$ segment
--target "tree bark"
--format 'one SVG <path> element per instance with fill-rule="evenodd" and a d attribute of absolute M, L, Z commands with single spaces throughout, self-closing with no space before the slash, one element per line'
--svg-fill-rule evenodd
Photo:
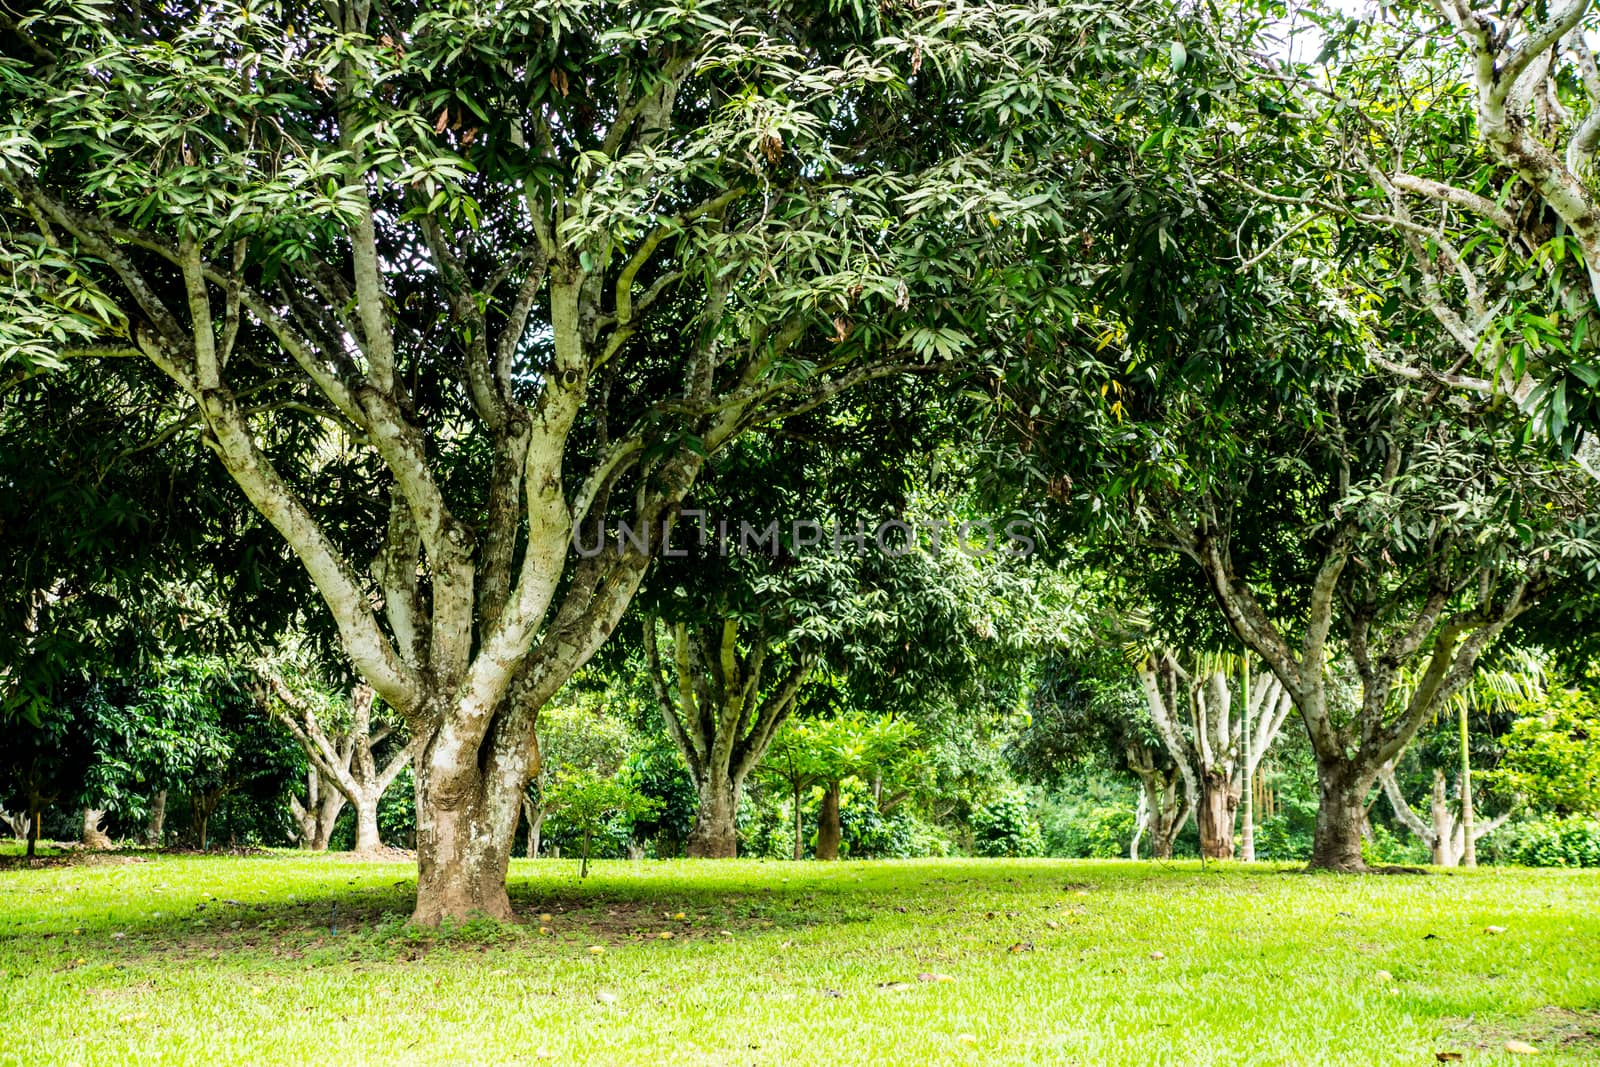
<path fill-rule="evenodd" d="M 382 848 L 377 817 L 379 797 L 369 793 L 361 797 L 359 802 L 354 805 L 356 812 L 356 834 L 354 847 L 356 852 L 373 852 Z"/>
<path fill-rule="evenodd" d="M 1347 760 L 1334 763 L 1318 760 L 1319 802 L 1314 828 L 1311 868 L 1341 872 L 1361 872 L 1367 869 L 1361 850 L 1361 836 L 1366 810 L 1366 797 L 1378 773 L 1377 767 L 1364 768 Z"/>
<path fill-rule="evenodd" d="M 505 883 L 523 794 L 528 777 L 527 748 L 508 744 L 503 737 L 488 754 L 488 767 L 479 768 L 476 750 L 453 744 L 450 730 L 437 734 L 415 763 L 414 778 L 416 786 L 418 886 L 413 922 L 435 926 L 446 918 L 459 920 L 479 915 L 506 922 L 514 918 Z"/>
<path fill-rule="evenodd" d="M 546 815 L 542 805 L 536 804 L 532 799 L 525 796 L 522 802 L 523 816 L 528 826 L 525 850 L 526 859 L 536 859 L 539 855 L 542 832 L 542 824 Z"/>
<path fill-rule="evenodd" d="M 842 831 L 840 815 L 841 786 L 837 783 L 832 783 L 825 788 L 818 816 L 818 840 L 815 858 L 822 861 L 835 861 L 839 859 Z"/>
<path fill-rule="evenodd" d="M 105 811 L 83 807 L 82 812 L 83 819 L 81 841 L 84 846 L 94 849 L 109 849 L 116 847 L 108 835 L 104 833 L 100 825 L 105 815 Z"/>
<path fill-rule="evenodd" d="M 164 788 L 156 791 L 151 798 L 146 833 L 146 843 L 153 847 L 160 847 L 164 841 L 164 824 L 168 791 Z"/>
<path fill-rule="evenodd" d="M 803 826 L 802 803 L 802 790 L 798 786 L 794 789 L 793 798 L 793 860 L 798 861 L 803 860 Z"/>
<path fill-rule="evenodd" d="M 1461 866 L 1470 868 L 1477 867 L 1476 847 L 1475 816 L 1472 788 L 1468 711 L 1466 704 L 1462 703 L 1458 710 L 1459 716 L 1460 754 L 1461 762 L 1459 787 L 1461 804 Z"/>
<path fill-rule="evenodd" d="M 1236 811 L 1239 800 L 1238 785 L 1214 769 L 1200 778 L 1200 802 L 1196 815 L 1202 857 L 1208 859 L 1223 860 L 1232 859 L 1234 855 L 1234 828 Z"/>
<path fill-rule="evenodd" d="M 1141 783 L 1141 806 L 1145 820 L 1144 826 L 1151 838 L 1151 855 L 1153 859 L 1171 860 L 1175 841 L 1193 810 L 1187 799 L 1187 791 L 1179 793 L 1180 771 L 1175 765 L 1159 765 L 1155 752 L 1143 744 L 1129 743 L 1125 748 L 1128 765 Z"/>
<path fill-rule="evenodd" d="M 709 777 L 699 788 L 699 802 L 694 825 L 685 844 L 688 857 L 708 859 L 735 858 L 737 854 L 736 814 L 739 806 L 742 783 L 728 776 Z"/>
<path fill-rule="evenodd" d="M 25 857 L 29 859 L 35 858 L 40 834 L 42 811 L 36 806 L 31 810 L 27 836 Z"/>

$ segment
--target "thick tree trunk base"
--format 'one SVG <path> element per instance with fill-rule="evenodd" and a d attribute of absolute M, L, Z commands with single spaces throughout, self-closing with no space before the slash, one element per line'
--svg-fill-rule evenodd
<path fill-rule="evenodd" d="M 377 820 L 377 798 L 373 798 L 369 804 L 365 803 L 357 807 L 357 821 L 354 851 L 358 853 L 373 853 L 382 852 L 383 846 Z"/>
<path fill-rule="evenodd" d="M 502 922 L 513 922 L 515 917 L 503 879 L 489 884 L 457 879 L 440 879 L 425 886 L 419 881 L 417 902 L 411 921 L 419 925 L 436 926 L 447 920 L 464 921 L 476 918 L 487 918 Z"/>
<path fill-rule="evenodd" d="M 1341 873 L 1364 873 L 1368 871 L 1361 849 L 1361 832 L 1365 816 L 1365 798 L 1376 776 L 1377 767 L 1365 772 L 1344 766 L 1331 767 L 1321 764 L 1318 769 L 1320 796 L 1314 831 L 1313 852 L 1307 870 Z"/>
<path fill-rule="evenodd" d="M 1200 805 L 1196 813 L 1201 855 L 1208 860 L 1232 860 L 1235 854 L 1234 827 L 1237 798 L 1223 783 L 1206 781 L 1202 790 Z"/>
<path fill-rule="evenodd" d="M 457 770 L 453 777 L 436 772 L 425 760 L 418 760 L 416 777 L 418 882 L 417 901 L 412 920 L 419 925 L 437 926 L 445 920 L 462 921 L 484 917 L 505 923 L 515 920 L 506 885 L 515 832 L 521 809 L 522 780 L 506 783 L 513 787 L 492 792 L 493 782 L 485 782 L 473 769 Z"/>
<path fill-rule="evenodd" d="M 737 834 L 735 816 L 739 802 L 739 790 L 730 784 L 709 782 L 700 789 L 699 803 L 693 828 L 685 844 L 686 853 L 689 858 L 708 859 L 731 859 L 737 857 Z"/>

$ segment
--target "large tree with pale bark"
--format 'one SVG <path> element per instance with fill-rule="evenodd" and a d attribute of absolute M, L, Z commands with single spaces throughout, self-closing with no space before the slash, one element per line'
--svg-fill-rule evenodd
<path fill-rule="evenodd" d="M 96 359 L 144 359 L 164 372 L 175 433 L 210 451 L 301 562 L 336 624 L 347 658 L 417 739 L 418 921 L 512 913 L 504 879 L 542 705 L 612 632 L 706 459 L 749 428 L 813 408 L 861 381 L 921 370 L 984 349 L 989 323 L 1028 284 L 1028 250 L 1064 230 L 1080 171 L 1095 166 L 1080 121 L 1134 56 L 1126 19 L 1107 9 L 982 4 L 849 9 L 826 3 L 625 5 L 586 0 L 403 4 L 328 1 L 257 6 L 48 4 L 28 19 L 0 21 L 0 185 L 9 312 L 0 325 L 3 356 L 39 367 Z M 320 473 L 353 454 L 367 473 L 331 484 Z M 651 537 L 645 548 L 620 534 L 619 521 Z"/>

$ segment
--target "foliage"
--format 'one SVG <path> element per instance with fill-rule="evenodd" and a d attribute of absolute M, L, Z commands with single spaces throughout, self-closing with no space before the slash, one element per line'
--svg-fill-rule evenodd
<path fill-rule="evenodd" d="M 630 833 L 634 841 L 651 841 L 655 857 L 679 856 L 692 826 L 698 797 L 692 780 L 678 753 L 653 732 L 635 743 L 620 771 L 620 778 L 641 796 L 654 802 L 656 806 L 649 813 L 642 812 L 633 816 Z"/>
<path fill-rule="evenodd" d="M 1514 823 L 1501 832 L 1505 840 L 1494 843 L 1498 860 L 1530 867 L 1600 867 L 1600 820 L 1579 816 L 1546 816 L 1533 820 Z"/>
<path fill-rule="evenodd" d="M 1592 692 L 1556 688 L 1539 701 L 1524 702 L 1517 710 L 1518 716 L 1503 739 L 1504 752 L 1498 766 L 1485 777 L 1506 792 L 1523 797 L 1533 809 L 1556 815 L 1593 815 L 1600 812 L 1600 703 Z"/>
<path fill-rule="evenodd" d="M 1044 852 L 1044 840 L 1026 794 L 1021 789 L 1011 789 L 997 795 L 973 810 L 972 827 L 975 853 L 981 856 L 1008 857 L 1038 856 Z"/>
<path fill-rule="evenodd" d="M 661 808 L 661 801 L 641 795 L 634 786 L 617 776 L 604 776 L 589 768 L 579 768 L 568 765 L 558 770 L 545 798 L 556 824 L 581 838 L 581 857 L 580 877 L 587 877 L 592 840 L 617 824 L 625 825 L 654 814 Z"/>

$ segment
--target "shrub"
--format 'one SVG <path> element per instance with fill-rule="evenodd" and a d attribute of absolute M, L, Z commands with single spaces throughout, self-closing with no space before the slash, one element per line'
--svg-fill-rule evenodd
<path fill-rule="evenodd" d="M 1505 831 L 1497 852 L 1505 861 L 1531 867 L 1600 867 L 1600 820 L 1577 817 L 1546 817 L 1517 824 Z"/>
<path fill-rule="evenodd" d="M 979 855 L 1001 857 L 1036 856 L 1044 853 L 1044 841 L 1038 825 L 1034 819 L 1027 798 L 1021 791 L 1013 790 L 998 795 L 986 803 L 975 808 L 972 814 L 974 849 Z"/>

